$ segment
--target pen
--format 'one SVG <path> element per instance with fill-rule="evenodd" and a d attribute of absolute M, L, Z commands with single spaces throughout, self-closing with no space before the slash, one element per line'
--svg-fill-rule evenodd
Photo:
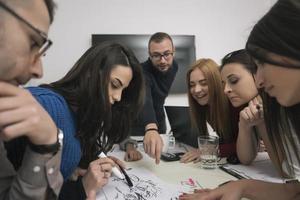
<path fill-rule="evenodd" d="M 117 167 L 115 166 L 113 167 L 112 168 L 112 173 L 117 177 L 121 179 L 124 179 L 124 177 Z M 100 158 L 106 158 L 107 156 L 102 152 L 97 156 Z"/>
<path fill-rule="evenodd" d="M 236 172 L 233 171 L 222 166 L 218 167 L 225 172 L 239 179 L 243 179 L 246 178 L 242 176 Z"/>
<path fill-rule="evenodd" d="M 232 181 L 230 180 L 231 181 L 227 181 L 222 183 L 217 186 L 220 187 Z"/>
<path fill-rule="evenodd" d="M 118 165 L 123 174 L 124 175 L 129 187 L 133 187 L 133 184 L 130 178 L 126 172 L 122 167 L 123 166 Z"/>

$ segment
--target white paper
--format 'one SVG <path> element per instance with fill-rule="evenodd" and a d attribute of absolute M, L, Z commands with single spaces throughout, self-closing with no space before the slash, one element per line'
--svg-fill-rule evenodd
<path fill-rule="evenodd" d="M 243 164 L 237 165 L 232 165 L 229 164 L 227 165 L 222 166 L 227 169 L 235 172 L 246 178 L 250 179 L 254 179 L 271 182 L 278 183 L 283 183 L 284 179 L 279 176 L 266 151 L 262 153 L 259 153 L 256 159 L 250 164 L 252 165 L 241 165 Z"/>
<path fill-rule="evenodd" d="M 128 187 L 126 180 L 123 180 L 116 177 L 111 177 L 109 183 L 105 186 L 103 188 L 97 195 L 97 200 L 178 200 L 179 195 L 183 192 L 191 191 L 191 186 L 187 182 L 183 181 L 177 185 L 173 185 L 165 182 L 160 179 L 150 171 L 144 168 L 135 168 L 127 171 L 127 175 L 128 174 L 134 186 L 131 188 Z"/>

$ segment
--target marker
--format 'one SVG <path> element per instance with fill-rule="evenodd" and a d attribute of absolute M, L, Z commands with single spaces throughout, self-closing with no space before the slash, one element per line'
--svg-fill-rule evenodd
<path fill-rule="evenodd" d="M 246 178 L 236 172 L 226 168 L 222 166 L 221 166 L 218 168 L 229 174 L 237 178 L 238 179 L 244 179 Z"/>
<path fill-rule="evenodd" d="M 258 110 L 259 111 L 261 107 L 258 103 L 256 106 L 257 111 Z"/>
<path fill-rule="evenodd" d="M 232 181 L 232 180 L 228 181 L 222 183 L 217 186 L 220 187 Z"/>
<path fill-rule="evenodd" d="M 112 173 L 117 177 L 121 179 L 124 179 L 124 176 L 123 175 L 115 165 L 113 168 L 112 166 Z M 100 158 L 107 158 L 107 156 L 102 152 L 97 156 Z"/>
<path fill-rule="evenodd" d="M 122 167 L 123 166 L 118 165 L 123 174 L 124 175 L 129 187 L 133 187 L 133 184 L 130 178 L 126 172 Z"/>

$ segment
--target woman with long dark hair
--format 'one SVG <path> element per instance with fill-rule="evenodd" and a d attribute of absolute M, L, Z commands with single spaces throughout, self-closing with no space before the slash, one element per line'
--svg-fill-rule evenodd
<path fill-rule="evenodd" d="M 233 107 L 240 108 L 239 119 L 235 122 L 238 124 L 237 151 L 238 158 L 242 164 L 250 164 L 255 158 L 258 152 L 264 144 L 261 139 L 262 136 L 266 142 L 266 130 L 263 117 L 263 110 L 262 101 L 255 83 L 254 74 L 254 70 L 256 66 L 252 59 L 245 49 L 234 51 L 228 54 L 222 59 L 221 70 L 222 81 L 224 82 L 224 91 L 231 103 Z"/>
<path fill-rule="evenodd" d="M 65 182 L 60 195 L 60 199 L 83 199 L 87 198 L 91 199 L 95 198 L 96 193 L 102 186 L 106 184 L 111 172 L 111 168 L 117 163 L 122 164 L 118 159 L 98 158 L 98 155 L 102 152 L 106 153 L 112 148 L 113 144 L 118 143 L 128 137 L 131 123 L 136 116 L 143 103 L 144 94 L 144 85 L 141 66 L 132 52 L 122 45 L 113 43 L 104 43 L 92 47 L 86 51 L 67 74 L 61 79 L 50 84 L 45 84 L 38 87 L 32 87 L 28 89 L 36 98 L 43 107 L 48 111 L 58 127 L 64 132 L 64 139 L 61 169 Z M 71 174 L 75 175 L 76 182 L 71 180 Z"/>

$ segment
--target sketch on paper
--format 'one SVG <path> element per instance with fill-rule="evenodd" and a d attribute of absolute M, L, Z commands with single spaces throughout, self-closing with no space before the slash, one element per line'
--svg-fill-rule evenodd
<path fill-rule="evenodd" d="M 139 168 L 140 169 L 132 169 L 128 174 L 133 184 L 133 187 L 129 188 L 126 181 L 116 177 L 112 177 L 109 182 L 97 195 L 97 199 L 116 200 L 157 200 L 161 199 L 168 200 L 178 200 L 178 197 L 181 193 L 179 187 L 166 183 L 161 180 L 156 176 L 149 171 L 148 170 Z"/>

